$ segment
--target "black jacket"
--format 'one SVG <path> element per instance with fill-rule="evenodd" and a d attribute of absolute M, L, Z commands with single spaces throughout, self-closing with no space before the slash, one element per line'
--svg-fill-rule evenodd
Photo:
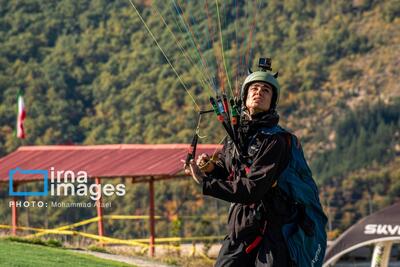
<path fill-rule="evenodd" d="M 261 227 L 258 214 L 261 213 L 267 225 L 263 243 L 268 243 L 269 251 L 274 250 L 281 251 L 286 254 L 287 249 L 281 231 L 281 226 L 290 220 L 293 210 L 292 204 L 282 192 L 274 185 L 280 175 L 288 164 L 290 157 L 290 150 L 286 134 L 269 135 L 262 133 L 261 129 L 275 126 L 278 122 L 279 118 L 276 113 L 259 113 L 249 121 L 243 121 L 239 131 L 243 146 L 247 151 L 249 162 L 248 167 L 240 163 L 232 141 L 228 139 L 225 143 L 214 170 L 203 182 L 203 194 L 231 202 L 228 218 L 228 229 L 230 240 L 248 243 L 252 242 Z M 260 202 L 263 209 L 259 212 L 254 209 L 260 209 Z"/>

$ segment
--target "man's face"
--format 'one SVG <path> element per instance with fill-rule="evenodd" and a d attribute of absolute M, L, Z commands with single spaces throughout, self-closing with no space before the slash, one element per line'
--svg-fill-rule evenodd
<path fill-rule="evenodd" d="M 251 115 L 261 112 L 270 110 L 269 109 L 271 104 L 271 100 L 273 95 L 273 91 L 272 86 L 264 82 L 257 82 L 253 83 L 249 86 L 246 101 L 246 106 L 248 109 Z"/>

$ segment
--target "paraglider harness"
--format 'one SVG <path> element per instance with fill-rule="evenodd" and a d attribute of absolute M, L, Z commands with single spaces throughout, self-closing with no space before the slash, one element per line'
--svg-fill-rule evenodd
<path fill-rule="evenodd" d="M 288 150 L 290 154 L 288 164 L 274 184 L 273 184 L 270 192 L 265 196 L 274 198 L 278 195 L 287 203 L 290 205 L 290 214 L 282 225 L 281 232 L 287 246 L 291 259 L 298 267 L 309 266 L 318 267 L 322 265 L 325 252 L 327 239 L 325 229 L 327 219 L 320 204 L 318 190 L 304 156 L 301 145 L 296 136 L 277 125 L 272 127 L 260 128 L 256 133 L 268 136 L 279 134 L 284 136 L 287 143 Z M 239 242 L 244 242 L 245 246 L 245 252 L 249 254 L 260 245 L 268 230 L 268 220 L 274 219 L 268 216 L 269 204 L 268 197 L 250 205 L 253 211 L 246 220 L 251 223 L 244 225 L 239 225 L 238 235 L 236 237 Z M 253 146 L 256 142 L 256 138 L 251 138 L 254 140 L 249 142 L 249 146 Z"/>
<path fill-rule="evenodd" d="M 290 153 L 290 159 L 288 165 L 277 180 L 277 188 L 281 193 L 294 207 L 294 213 L 290 221 L 282 226 L 282 233 L 290 254 L 291 260 L 295 262 L 298 267 L 308 266 L 317 267 L 322 266 L 326 248 L 327 240 L 325 229 L 327 222 L 327 218 L 320 203 L 318 189 L 306 160 L 300 143 L 296 136 L 277 125 L 271 128 L 261 129 L 262 133 L 267 135 L 282 134 L 286 135 Z"/>

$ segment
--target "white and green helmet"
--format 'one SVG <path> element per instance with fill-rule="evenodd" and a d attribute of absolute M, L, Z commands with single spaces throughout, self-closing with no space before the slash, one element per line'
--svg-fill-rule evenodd
<path fill-rule="evenodd" d="M 268 71 L 255 71 L 248 75 L 245 80 L 241 88 L 241 95 L 240 95 L 242 102 L 243 105 L 245 105 L 247 94 L 248 89 L 250 85 L 251 84 L 255 82 L 265 82 L 272 86 L 274 91 L 274 95 L 271 104 L 271 108 L 276 108 L 277 105 L 279 101 L 280 91 L 280 86 L 277 80 L 278 74 L 279 73 L 274 74 Z"/>

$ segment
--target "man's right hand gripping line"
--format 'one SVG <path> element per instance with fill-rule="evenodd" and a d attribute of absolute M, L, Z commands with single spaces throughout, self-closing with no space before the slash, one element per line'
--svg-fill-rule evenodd
<path fill-rule="evenodd" d="M 187 165 L 184 160 L 180 160 L 184 163 L 185 174 L 187 175 L 191 175 L 197 184 L 201 184 L 206 176 L 207 173 L 211 173 L 214 170 L 215 166 L 209 155 L 208 155 L 204 153 L 198 157 L 196 163 L 192 158 Z"/>

